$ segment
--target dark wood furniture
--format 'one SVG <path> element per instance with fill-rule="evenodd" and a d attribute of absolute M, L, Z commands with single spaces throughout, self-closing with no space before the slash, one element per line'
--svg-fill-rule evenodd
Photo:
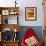
<path fill-rule="evenodd" d="M 18 46 L 18 41 L 4 41 L 6 42 L 2 42 L 3 46 Z"/>
<path fill-rule="evenodd" d="M 0 46 L 2 46 L 2 42 L 0 40 Z"/>
<path fill-rule="evenodd" d="M 20 27 L 19 26 L 18 22 L 19 12 L 19 7 L 0 7 L 0 28 L 1 36 L 0 40 L 1 38 L 0 45 L 1 46 L 18 46 L 19 40 L 15 40 L 17 39 L 13 40 L 13 39 L 7 41 L 3 39 L 2 41 L 3 36 L 2 38 L 2 32 L 6 32 L 4 31 L 3 30 L 7 28 L 12 30 L 12 31 L 16 33 L 17 32 L 18 32 Z M 9 24 L 7 16 L 8 18 L 9 16 L 13 16 L 16 17 L 17 16 L 16 20 L 17 18 L 17 20 L 15 24 Z M 6 19 L 5 20 L 5 18 L 6 18 Z"/>
<path fill-rule="evenodd" d="M 17 15 L 17 25 L 18 23 L 19 12 L 19 7 L 0 7 L 0 12 L 1 24 L 8 24 L 8 16 L 12 16 L 16 17 Z"/>

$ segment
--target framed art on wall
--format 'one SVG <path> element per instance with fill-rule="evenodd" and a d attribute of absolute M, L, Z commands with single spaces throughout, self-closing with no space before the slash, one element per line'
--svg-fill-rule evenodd
<path fill-rule="evenodd" d="M 27 20 L 32 21 L 37 20 L 37 8 L 35 7 L 26 7 L 25 10 L 25 20 Z"/>

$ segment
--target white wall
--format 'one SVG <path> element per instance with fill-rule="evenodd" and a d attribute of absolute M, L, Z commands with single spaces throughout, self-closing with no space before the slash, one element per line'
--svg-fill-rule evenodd
<path fill-rule="evenodd" d="M 43 17 L 44 19 L 43 10 L 42 2 L 44 1 L 41 0 L 17 0 L 17 4 L 18 2 L 17 6 L 19 6 L 19 16 L 20 14 L 19 19 L 19 24 L 22 26 L 43 26 Z M 37 20 L 35 21 L 25 21 L 25 7 L 37 7 Z M 16 0 L 0 0 L 0 6 L 2 7 L 6 6 L 5 7 L 9 6 L 7 7 L 11 6 L 15 6 L 15 5 L 14 1 Z"/>

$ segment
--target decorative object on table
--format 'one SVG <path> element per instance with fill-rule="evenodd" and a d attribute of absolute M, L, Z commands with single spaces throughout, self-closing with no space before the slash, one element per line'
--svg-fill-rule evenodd
<path fill-rule="evenodd" d="M 15 0 L 15 8 L 17 3 L 16 1 L 18 0 Z"/>
<path fill-rule="evenodd" d="M 7 41 L 12 40 L 12 37 L 13 33 L 11 29 L 9 28 L 5 28 L 2 33 L 2 40 Z"/>
<path fill-rule="evenodd" d="M 37 8 L 35 7 L 26 7 L 25 10 L 25 20 L 27 20 L 32 21 L 33 19 L 33 21 L 36 20 L 37 20 Z"/>
<path fill-rule="evenodd" d="M 32 28 L 31 28 L 27 29 L 27 30 L 24 35 L 22 39 L 21 45 L 24 46 L 41 46 L 41 45 L 37 37 L 37 35 Z"/>
<path fill-rule="evenodd" d="M 15 40 L 19 40 L 18 37 L 18 32 L 14 32 L 13 38 L 14 42 Z"/>
<path fill-rule="evenodd" d="M 4 24 L 8 24 L 8 16 L 4 15 L 1 17 L 3 17 L 2 20 L 3 25 Z"/>
<path fill-rule="evenodd" d="M 12 15 L 17 15 L 19 13 L 15 10 L 10 10 L 9 14 Z"/>
<path fill-rule="evenodd" d="M 9 18 L 5 19 L 5 24 L 8 24 L 8 19 Z"/>
<path fill-rule="evenodd" d="M 17 40 L 18 40 L 18 33 L 16 28 L 14 26 L 14 36 L 13 37 L 14 41 Z"/>

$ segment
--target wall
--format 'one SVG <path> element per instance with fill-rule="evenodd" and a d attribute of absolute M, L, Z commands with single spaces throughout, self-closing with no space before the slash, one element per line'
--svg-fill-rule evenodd
<path fill-rule="evenodd" d="M 44 38 L 45 46 L 46 46 L 46 0 L 44 0 Z"/>
<path fill-rule="evenodd" d="M 18 0 L 17 1 L 18 4 L 17 5 L 19 8 L 19 16 L 20 14 L 19 18 L 19 22 L 20 26 L 34 26 L 36 26 L 31 28 L 35 28 L 35 29 L 38 34 L 39 39 L 40 37 L 40 41 L 42 41 L 41 37 L 42 39 L 43 37 L 43 33 L 42 26 L 44 26 L 44 20 L 43 9 L 42 2 L 44 1 L 40 0 L 20 0 L 22 1 Z M 37 20 L 35 21 L 25 21 L 25 7 L 37 7 Z M 15 5 L 14 1 L 16 0 L 12 1 L 14 0 L 0 0 L 0 6 L 2 7 L 6 6 L 4 7 L 8 7 L 13 6 L 11 7 L 15 6 Z M 22 30 L 22 33 L 20 29 L 20 34 L 23 33 L 24 29 L 22 28 L 23 32 Z M 12 17 L 10 15 L 9 20 L 11 20 Z M 14 19 L 15 21 L 15 18 Z M 9 22 L 10 22 L 11 21 L 9 21 Z M 14 21 L 13 20 L 13 22 L 14 22 Z M 37 27 L 38 26 L 40 27 Z M 24 27 L 24 28 L 25 28 L 26 27 Z"/>
<path fill-rule="evenodd" d="M 22 1 L 18 0 L 17 1 L 18 4 L 16 5 L 19 6 L 20 10 L 19 8 L 19 16 L 20 14 L 19 18 L 19 22 L 20 26 L 43 26 L 44 22 L 43 24 L 43 16 L 44 18 L 43 11 L 42 1 L 43 2 L 42 0 L 20 0 Z M 25 21 L 25 7 L 37 7 L 37 21 Z M 5 7 L 9 6 L 7 7 L 11 6 L 15 6 L 15 5 L 14 1 L 16 0 L 12 1 L 14 0 L 8 0 L 10 1 L 6 0 L 0 0 L 0 6 L 2 7 L 6 6 Z M 11 17 L 10 16 L 10 18 L 11 18 Z M 21 19 L 20 20 L 20 18 L 21 18 Z M 10 19 L 9 18 L 9 20 L 10 20 Z"/>
<path fill-rule="evenodd" d="M 19 9 L 21 9 L 20 14 L 20 18 L 19 19 L 20 21 L 19 21 L 22 26 L 24 25 L 25 26 L 43 26 L 43 16 L 44 18 L 43 11 L 42 0 L 23 0 L 25 1 L 22 0 L 18 2 L 20 2 L 20 4 L 18 3 L 19 4 L 21 8 Z M 25 14 L 25 7 L 37 7 L 37 21 L 25 21 L 25 16 L 24 18 Z M 20 19 L 21 17 L 21 20 Z"/>
<path fill-rule="evenodd" d="M 40 26 L 21 26 L 20 29 L 19 35 L 20 43 L 24 35 L 28 28 L 32 28 L 34 32 L 35 30 L 35 34 L 36 33 L 38 38 L 41 43 L 43 43 L 43 36 L 42 27 Z"/>

